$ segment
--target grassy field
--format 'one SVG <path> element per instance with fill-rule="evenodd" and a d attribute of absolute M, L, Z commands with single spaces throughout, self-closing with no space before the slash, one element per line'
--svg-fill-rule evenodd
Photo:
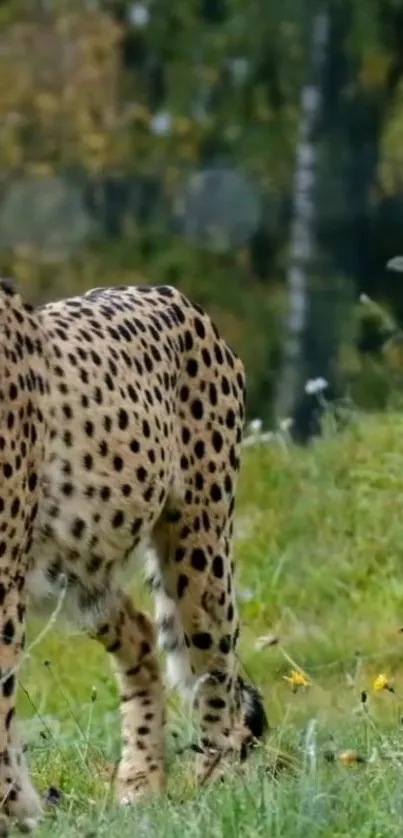
<path fill-rule="evenodd" d="M 192 783 L 191 755 L 177 753 L 193 739 L 192 723 L 173 695 L 169 697 L 170 712 L 167 735 L 170 778 L 167 798 L 123 812 L 114 806 L 110 775 L 120 745 L 115 686 L 105 654 L 79 635 L 61 636 L 52 631 L 34 650 L 21 671 L 20 709 L 23 731 L 36 784 L 43 791 L 51 784 L 63 790 L 61 803 L 38 830 L 38 836 L 100 838 L 106 836 L 180 838 L 283 836 L 289 838 L 324 836 L 359 836 L 373 838 L 402 836 L 403 798 L 403 483 L 403 418 L 393 414 L 359 419 L 341 435 L 330 434 L 306 451 L 274 442 L 245 449 L 237 516 L 238 587 L 243 623 L 240 657 L 243 669 L 264 691 L 272 729 L 267 741 L 244 767 L 229 769 L 227 782 L 197 792 Z M 303 672 L 309 684 L 294 691 L 286 678 L 294 668 Z M 393 690 L 374 688 L 374 680 L 382 673 L 392 680 Z M 262 636 L 268 636 L 265 648 L 259 648 Z"/>

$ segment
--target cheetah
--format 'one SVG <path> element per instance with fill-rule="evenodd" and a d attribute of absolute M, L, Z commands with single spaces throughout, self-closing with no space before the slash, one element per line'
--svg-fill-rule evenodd
<path fill-rule="evenodd" d="M 196 779 L 201 783 L 214 776 L 219 755 L 235 749 L 243 757 L 269 726 L 260 693 L 238 674 L 236 651 L 239 631 L 232 552 L 234 503 L 244 417 L 245 382 L 242 363 L 223 340 L 204 310 L 170 286 L 130 286 L 93 289 L 79 296 L 35 307 L 25 303 L 9 279 L 0 281 L 0 315 L 2 340 L 0 394 L 0 468 L 3 476 L 0 503 L 0 797 L 3 811 L 25 827 L 34 827 L 42 815 L 41 799 L 33 786 L 17 735 L 15 712 L 17 672 L 23 654 L 27 608 L 43 612 L 60 602 L 63 615 L 99 642 L 111 656 L 120 694 L 122 745 L 116 783 L 119 802 L 129 804 L 165 788 L 164 745 L 164 688 L 157 655 L 158 645 L 167 655 L 167 673 L 171 683 L 194 697 L 201 729 L 196 758 Z M 138 564 L 143 563 L 156 605 L 154 620 L 136 608 L 124 590 Z"/>

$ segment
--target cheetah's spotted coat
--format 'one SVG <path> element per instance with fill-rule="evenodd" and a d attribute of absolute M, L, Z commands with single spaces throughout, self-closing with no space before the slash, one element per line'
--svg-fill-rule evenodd
<path fill-rule="evenodd" d="M 67 579 L 64 606 L 69 618 L 79 622 L 113 657 L 121 694 L 123 749 L 117 780 L 119 799 L 131 803 L 146 792 L 164 789 L 163 690 L 156 656 L 153 622 L 133 605 L 121 586 L 123 577 L 129 578 L 135 552 L 149 541 L 154 549 L 148 564 L 149 579 L 156 598 L 156 625 L 173 680 L 190 687 L 199 678 L 198 704 L 201 720 L 201 744 L 197 770 L 199 780 L 210 775 L 217 754 L 235 742 L 242 751 L 251 738 L 264 732 L 265 718 L 258 694 L 237 675 L 235 653 L 238 631 L 231 552 L 234 500 L 244 413 L 244 374 L 242 364 L 224 342 L 206 314 L 171 287 L 124 287 L 92 290 L 85 295 L 31 309 L 5 281 L 0 287 L 0 331 L 2 338 L 0 392 L 1 427 L 0 434 L 0 619 L 2 625 L 0 655 L 0 795 L 5 809 L 21 823 L 35 824 L 42 808 L 25 768 L 14 728 L 16 673 L 24 642 L 26 604 L 55 599 Z"/>

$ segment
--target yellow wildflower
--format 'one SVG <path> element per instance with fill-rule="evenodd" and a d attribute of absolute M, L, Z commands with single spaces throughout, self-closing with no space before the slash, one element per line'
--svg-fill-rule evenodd
<path fill-rule="evenodd" d="M 385 674 L 381 673 L 374 680 L 373 685 L 373 689 L 378 692 L 386 689 L 391 692 L 395 691 L 394 690 L 393 686 L 391 681 Z"/>
<path fill-rule="evenodd" d="M 299 688 L 304 688 L 309 686 L 309 681 L 306 675 L 300 670 L 292 670 L 289 676 L 283 676 L 286 681 L 290 684 L 295 693 Z"/>

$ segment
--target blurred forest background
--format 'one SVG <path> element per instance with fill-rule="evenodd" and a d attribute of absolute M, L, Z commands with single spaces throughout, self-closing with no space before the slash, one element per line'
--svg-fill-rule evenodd
<path fill-rule="evenodd" d="M 363 409 L 384 409 L 396 384 L 400 352 L 384 352 L 403 317 L 403 278 L 385 265 L 403 249 L 403 2 L 397 0 L 136 0 L 4 0 L 0 4 L 0 272 L 14 278 L 33 303 L 76 293 L 94 286 L 142 282 L 173 284 L 204 306 L 245 362 L 248 375 L 248 414 L 270 424 L 286 416 L 300 416 L 300 438 L 307 436 L 304 381 L 323 376 L 329 383 L 329 396 L 350 394 Z M 382 311 L 359 299 L 363 293 L 379 304 Z"/>

